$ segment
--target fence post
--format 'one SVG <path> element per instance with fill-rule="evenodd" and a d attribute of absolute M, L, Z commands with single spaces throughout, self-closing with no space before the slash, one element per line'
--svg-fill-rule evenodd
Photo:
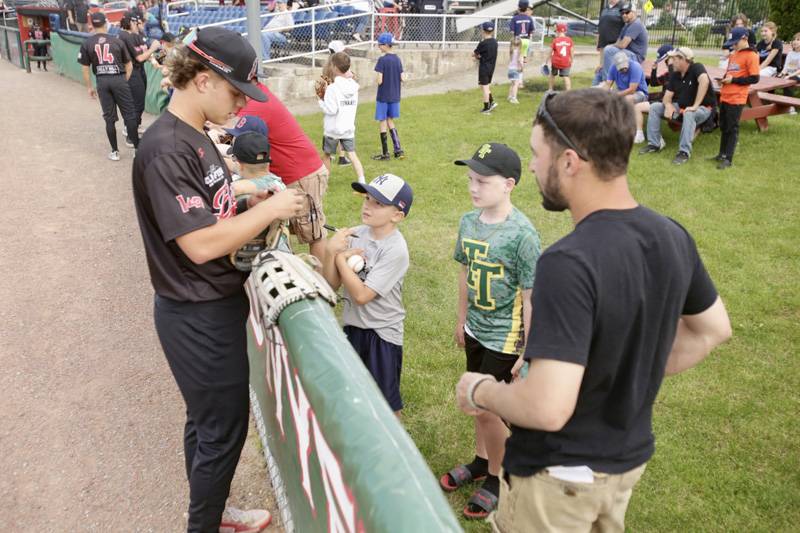
<path fill-rule="evenodd" d="M 446 42 L 447 13 L 443 13 L 442 16 L 442 40 L 441 45 L 442 49 L 444 49 Z"/>
<path fill-rule="evenodd" d="M 312 8 L 311 13 L 311 38 L 312 68 L 316 68 L 316 55 L 315 57 L 316 49 L 316 8 Z"/>
<path fill-rule="evenodd" d="M 370 23 L 371 28 L 370 41 L 370 48 L 374 50 L 375 40 L 375 15 L 374 6 L 373 9 L 370 15 L 371 19 L 371 25 Z"/>

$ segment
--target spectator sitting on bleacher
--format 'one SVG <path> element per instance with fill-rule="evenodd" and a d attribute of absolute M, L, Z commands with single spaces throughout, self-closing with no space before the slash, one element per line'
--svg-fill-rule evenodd
<path fill-rule="evenodd" d="M 622 30 L 616 43 L 606 46 L 603 50 L 603 68 L 602 70 L 603 80 L 608 80 L 609 73 L 616 55 L 621 52 L 627 55 L 631 60 L 641 64 L 644 60 L 647 52 L 648 40 L 648 33 L 643 23 L 638 19 L 637 14 L 632 5 L 628 3 L 624 3 L 620 9 L 625 25 Z"/>
<path fill-rule="evenodd" d="M 709 75 L 702 64 L 694 62 L 694 53 L 689 47 L 680 47 L 668 53 L 672 59 L 674 71 L 669 81 L 662 102 L 651 103 L 647 128 L 648 145 L 640 150 L 640 155 L 662 151 L 666 144 L 660 132 L 661 118 L 666 117 L 670 120 L 682 120 L 679 149 L 672 163 L 678 165 L 685 163 L 690 158 L 696 129 L 711 118 L 716 104 L 714 93 Z"/>
<path fill-rule="evenodd" d="M 614 57 L 605 86 L 609 90 L 616 90 L 634 105 L 648 101 L 648 92 L 647 81 L 643 69 L 638 62 L 630 60 L 629 56 L 623 52 L 618 52 Z M 642 113 L 636 113 L 636 136 L 634 142 L 639 143 L 644 142 L 643 121 Z"/>
<path fill-rule="evenodd" d="M 669 44 L 665 44 L 658 48 L 656 61 L 652 65 L 650 77 L 648 81 L 649 86 L 656 88 L 659 87 L 665 88 L 673 71 L 672 58 L 667 54 L 673 50 L 673 46 Z M 659 75 L 658 72 L 659 65 L 663 60 L 667 66 L 667 71 Z M 661 99 L 660 95 L 655 99 L 659 100 Z M 650 99 L 653 100 L 652 96 Z"/>
<path fill-rule="evenodd" d="M 792 49 L 786 56 L 784 62 L 782 71 L 778 75 L 778 77 L 785 77 L 800 82 L 800 32 L 795 34 L 791 43 Z M 788 87 L 783 89 L 784 96 L 794 97 L 795 93 L 795 88 Z M 795 107 L 790 107 L 789 114 L 797 114 Z"/>
<path fill-rule="evenodd" d="M 292 14 L 288 11 L 287 4 L 287 0 L 276 0 L 276 12 L 269 21 L 261 33 L 263 56 L 264 61 L 270 59 L 272 43 L 276 43 L 282 46 L 286 45 L 288 41 L 284 32 L 294 25 L 294 20 Z"/>
<path fill-rule="evenodd" d="M 353 37 L 356 41 L 363 41 L 362 34 L 365 30 L 370 19 L 367 15 L 356 19 Z M 374 11 L 374 3 L 370 0 L 362 0 L 352 3 L 351 5 L 355 11 L 370 13 Z"/>
<path fill-rule="evenodd" d="M 760 76 L 765 76 L 769 77 L 774 76 L 782 69 L 783 50 L 784 42 L 777 38 L 777 26 L 772 22 L 765 22 L 761 29 L 762 39 L 756 46 L 756 50 L 759 54 L 760 66 Z"/>

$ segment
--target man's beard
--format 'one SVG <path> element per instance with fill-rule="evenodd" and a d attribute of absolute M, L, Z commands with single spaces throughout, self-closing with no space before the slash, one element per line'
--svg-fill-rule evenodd
<path fill-rule="evenodd" d="M 547 173 L 547 178 L 544 185 L 544 190 L 540 185 L 540 193 L 542 197 L 542 205 L 545 210 L 556 212 L 561 212 L 569 208 L 568 203 L 561 193 L 560 182 L 558 178 L 558 173 L 555 164 L 551 164 Z"/>

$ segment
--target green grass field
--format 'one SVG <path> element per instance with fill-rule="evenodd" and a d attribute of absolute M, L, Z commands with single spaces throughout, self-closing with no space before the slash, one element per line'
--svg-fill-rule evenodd
<path fill-rule="evenodd" d="M 796 354 L 800 341 L 800 285 L 797 280 L 800 261 L 800 181 L 800 117 L 784 116 L 771 119 L 768 133 L 758 133 L 754 121 L 743 124 L 733 169 L 721 172 L 703 158 L 717 154 L 719 131 L 697 138 L 692 159 L 680 168 L 670 164 L 677 148 L 677 133 L 666 131 L 667 151 L 649 156 L 632 155 L 628 177 L 636 198 L 642 203 L 679 221 L 691 232 L 727 306 L 734 329 L 733 339 L 697 368 L 665 381 L 655 409 L 656 452 L 630 503 L 627 524 L 630 531 L 796 531 L 800 522 L 800 393 L 800 365 Z M 436 476 L 473 456 L 472 422 L 455 407 L 454 386 L 465 367 L 464 356 L 452 340 L 455 319 L 457 264 L 451 259 L 460 215 L 471 209 L 464 167 L 453 166 L 453 159 L 469 157 L 481 142 L 501 141 L 517 149 L 527 167 L 532 117 L 542 92 L 521 91 L 518 107 L 506 103 L 507 85 L 493 89 L 500 106 L 491 116 L 480 115 L 481 99 L 478 89 L 403 100 L 399 130 L 408 158 L 402 161 L 374 162 L 369 157 L 379 151 L 378 127 L 372 119 L 373 104 L 360 106 L 357 123 L 357 150 L 365 166 L 368 179 L 388 171 L 404 177 L 414 187 L 415 199 L 409 218 L 400 227 L 410 246 L 411 266 L 405 280 L 404 295 L 407 312 L 402 390 L 406 406 L 403 422 Z M 572 230 L 569 215 L 543 211 L 534 177 L 527 170 L 513 196 L 514 203 L 533 221 L 545 247 Z M 350 183 L 355 177 L 351 167 L 334 167 L 324 207 L 330 223 L 340 227 L 359 224 L 360 198 L 351 193 Z M 321 115 L 304 116 L 299 121 L 314 140 L 321 140 Z M 448 497 L 458 517 L 471 491 L 464 489 Z M 463 523 L 467 531 L 490 531 L 484 523 Z M 588 86 L 588 77 L 574 79 L 576 87 Z"/>

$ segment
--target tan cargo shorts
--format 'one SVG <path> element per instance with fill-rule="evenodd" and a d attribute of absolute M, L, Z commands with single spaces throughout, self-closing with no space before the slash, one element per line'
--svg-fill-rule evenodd
<path fill-rule="evenodd" d="M 305 194 L 304 213 L 290 220 L 289 227 L 292 234 L 296 235 L 300 243 L 307 244 L 315 242 L 326 237 L 327 232 L 323 226 L 326 222 L 322 199 L 327 190 L 329 175 L 324 165 L 314 172 L 292 183 L 287 187 L 299 190 Z"/>

